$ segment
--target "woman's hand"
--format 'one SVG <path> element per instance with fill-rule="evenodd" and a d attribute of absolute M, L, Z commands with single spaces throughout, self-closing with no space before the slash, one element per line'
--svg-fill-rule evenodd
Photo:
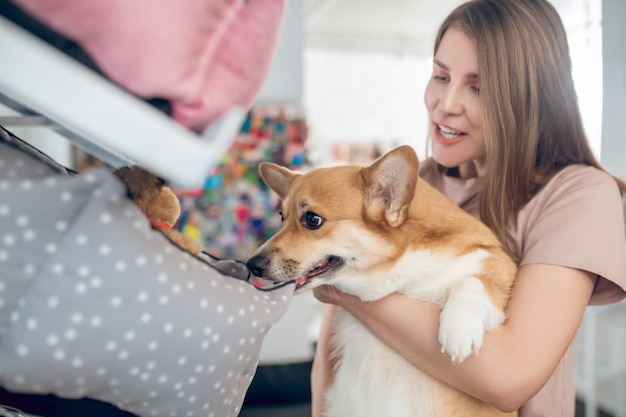
<path fill-rule="evenodd" d="M 344 294 L 332 286 L 327 285 L 323 285 L 313 289 L 313 293 L 316 299 L 323 303 L 328 304 L 340 305 L 340 297 Z"/>

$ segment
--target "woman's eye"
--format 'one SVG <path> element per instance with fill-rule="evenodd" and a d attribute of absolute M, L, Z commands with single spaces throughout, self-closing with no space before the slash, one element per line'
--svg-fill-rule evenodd
<path fill-rule="evenodd" d="M 307 212 L 304 216 L 303 221 L 303 225 L 308 228 L 311 229 L 317 229 L 322 226 L 323 222 L 324 224 L 324 219 L 320 216 L 315 213 L 311 212 Z"/>

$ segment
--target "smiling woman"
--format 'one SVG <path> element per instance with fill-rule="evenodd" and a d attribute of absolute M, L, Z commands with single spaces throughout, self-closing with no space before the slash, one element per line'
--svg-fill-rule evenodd
<path fill-rule="evenodd" d="M 381 5 L 356 1 L 336 1 L 311 0 L 306 3 L 312 22 L 306 21 L 307 48 L 304 53 L 305 65 L 305 105 L 312 130 L 308 147 L 315 163 L 326 165 L 333 162 L 331 149 L 338 143 L 377 143 L 385 150 L 401 143 L 411 144 L 418 152 L 421 159 L 425 158 L 426 140 L 425 132 L 430 129 L 425 113 L 421 111 L 423 94 L 432 68 L 432 42 L 438 23 L 463 0 L 428 1 L 397 0 Z M 573 75 L 580 103 L 582 116 L 589 135 L 590 144 L 596 155 L 600 155 L 602 112 L 602 0 L 557 0 L 552 3 L 562 15 L 572 51 Z M 621 33 L 608 34 L 611 40 L 621 38 Z M 610 0 L 603 3 L 617 3 L 621 0 Z"/>
<path fill-rule="evenodd" d="M 433 140 L 431 150 L 433 158 L 442 165 L 448 167 L 456 167 L 469 159 L 474 162 L 469 169 L 466 165 L 460 175 L 473 175 L 483 169 L 485 149 L 485 143 L 482 125 L 482 106 L 479 95 L 480 81 L 478 73 L 478 62 L 474 43 L 462 30 L 452 28 L 443 39 L 434 58 L 433 73 L 425 91 L 425 102 L 431 121 L 431 136 Z"/>
<path fill-rule="evenodd" d="M 371 303 L 324 285 L 314 289 L 317 299 L 346 309 L 383 342 L 416 368 L 504 411 L 518 410 L 522 417 L 574 415 L 573 342 L 588 304 L 620 302 L 625 296 L 626 279 L 622 198 L 626 185 L 601 167 L 588 144 L 571 75 L 571 64 L 565 30 L 556 10 L 546 0 L 475 0 L 462 3 L 442 22 L 434 43 L 433 72 L 424 96 L 431 124 L 432 156 L 421 165 L 420 176 L 490 228 L 520 265 L 503 326 L 485 335 L 482 353 L 453 368 L 441 355 L 436 342 L 437 326 L 445 314 L 428 304 L 396 293 Z M 338 330 L 330 319 L 336 309 L 329 305 L 318 345 L 312 375 L 314 416 L 323 415 L 328 401 L 324 394 L 336 383 L 341 383 L 334 369 L 332 337 Z M 410 320 L 420 316 L 419 326 Z"/>

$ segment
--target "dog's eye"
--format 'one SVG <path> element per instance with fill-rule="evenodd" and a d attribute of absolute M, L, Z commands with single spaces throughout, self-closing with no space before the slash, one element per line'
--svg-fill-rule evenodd
<path fill-rule="evenodd" d="M 280 210 L 279 213 L 281 220 L 282 221 L 284 221 L 284 218 L 282 210 Z"/>
<path fill-rule="evenodd" d="M 310 229 L 317 229 L 322 226 L 323 222 L 324 224 L 324 219 L 320 216 L 313 212 L 306 212 L 303 217 L 302 222 L 302 224 L 306 227 Z"/>

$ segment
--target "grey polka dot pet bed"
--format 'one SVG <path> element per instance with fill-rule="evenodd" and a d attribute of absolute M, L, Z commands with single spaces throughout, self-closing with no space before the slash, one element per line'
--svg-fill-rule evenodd
<path fill-rule="evenodd" d="M 151 229 L 149 222 L 127 197 L 125 187 L 107 169 L 94 169 L 82 174 L 72 174 L 1 128 L 0 133 L 0 386 L 17 393 L 51 393 L 63 398 L 88 397 L 109 403 L 140 416 L 206 416 L 225 417 L 238 415 L 246 392 L 255 373 L 264 336 L 272 325 L 285 313 L 293 293 L 292 284 L 267 291 L 259 290 L 245 280 L 247 272 L 240 264 L 230 261 L 217 262 L 208 256 L 194 257 L 173 245 L 158 231 Z"/>

